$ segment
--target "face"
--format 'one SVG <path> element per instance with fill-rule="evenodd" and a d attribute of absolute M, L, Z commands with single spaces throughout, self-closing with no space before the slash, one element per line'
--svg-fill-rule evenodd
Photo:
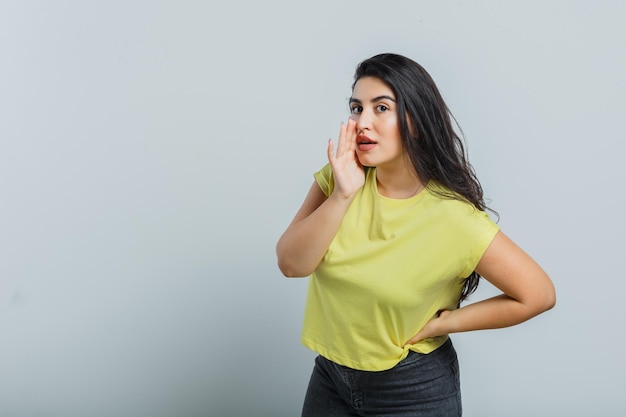
<path fill-rule="evenodd" d="M 397 114 L 396 98 L 391 88 L 379 78 L 371 77 L 363 77 L 356 82 L 350 100 L 351 118 L 356 121 L 357 137 L 357 155 L 362 165 L 393 169 L 402 166 L 406 166 L 404 156 Z"/>

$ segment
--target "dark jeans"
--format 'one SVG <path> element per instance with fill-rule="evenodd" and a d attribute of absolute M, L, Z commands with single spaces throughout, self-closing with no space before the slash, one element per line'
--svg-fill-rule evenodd
<path fill-rule="evenodd" d="M 304 402 L 302 417 L 363 416 L 381 416 L 460 417 L 462 413 L 458 360 L 452 343 L 449 339 L 439 348 L 427 355 L 410 351 L 408 356 L 393 368 L 385 371 L 376 372 L 355 370 L 332 362 L 320 356 L 317 357 Z"/>

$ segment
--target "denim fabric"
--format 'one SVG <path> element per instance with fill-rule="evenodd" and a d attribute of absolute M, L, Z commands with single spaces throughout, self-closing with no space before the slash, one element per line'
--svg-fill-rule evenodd
<path fill-rule="evenodd" d="M 304 402 L 302 417 L 379 416 L 461 417 L 462 412 L 458 360 L 452 343 L 449 339 L 439 348 L 427 355 L 410 351 L 408 356 L 392 369 L 378 372 L 360 371 L 339 365 L 320 356 L 317 357 Z"/>

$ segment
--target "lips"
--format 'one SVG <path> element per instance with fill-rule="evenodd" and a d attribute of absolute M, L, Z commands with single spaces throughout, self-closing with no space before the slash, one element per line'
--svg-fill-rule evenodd
<path fill-rule="evenodd" d="M 357 138 L 357 146 L 360 151 L 368 151 L 374 148 L 377 144 L 377 142 L 371 139 L 364 135 L 359 135 Z"/>

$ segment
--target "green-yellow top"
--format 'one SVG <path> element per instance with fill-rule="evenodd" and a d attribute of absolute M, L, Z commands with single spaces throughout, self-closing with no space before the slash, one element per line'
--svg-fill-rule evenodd
<path fill-rule="evenodd" d="M 408 199 L 391 199 L 378 194 L 375 168 L 366 168 L 366 181 L 350 206 L 337 233 L 320 264 L 310 278 L 303 327 L 302 344 L 336 363 L 356 369 L 374 371 L 389 369 L 406 357 L 409 349 L 422 353 L 429 353 L 443 344 L 448 336 L 431 338 L 403 347 L 404 343 L 416 334 L 439 310 L 456 308 L 465 278 L 472 272 L 499 229 L 486 213 L 463 201 L 440 196 L 433 191 L 446 189 L 431 181 L 423 191 Z M 330 196 L 334 186 L 331 167 L 327 165 L 313 175 L 325 194 Z"/>

